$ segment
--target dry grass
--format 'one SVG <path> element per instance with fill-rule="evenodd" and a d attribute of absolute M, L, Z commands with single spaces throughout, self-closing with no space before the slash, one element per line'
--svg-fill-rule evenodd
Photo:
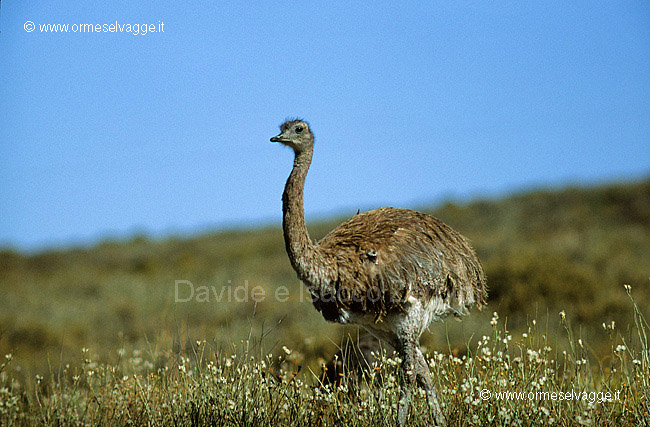
<path fill-rule="evenodd" d="M 385 426 L 395 425 L 399 392 L 396 369 L 400 362 L 382 355 L 361 381 L 345 376 L 337 387 L 322 386 L 320 373 L 301 370 L 292 351 L 284 346 L 279 356 L 261 354 L 260 341 L 247 340 L 225 352 L 204 341 L 195 342 L 190 351 L 175 354 L 172 350 L 118 350 L 113 363 L 99 362 L 91 350 L 82 349 L 79 367 L 61 366 L 51 371 L 48 379 L 37 376 L 30 391 L 6 374 L 12 360 L 9 354 L 0 368 L 0 420 L 3 425 L 259 425 L 320 425 Z M 595 364 L 590 359 L 588 343 L 575 336 L 562 312 L 554 323 L 565 330 L 563 343 L 551 343 L 537 321 L 531 321 L 526 332 L 515 338 L 494 312 L 490 332 L 472 345 L 469 353 L 463 356 L 434 352 L 427 356 L 439 392 L 444 412 L 450 425 L 594 425 L 635 426 L 650 423 L 650 355 L 647 338 L 649 327 L 631 296 L 631 289 L 627 288 L 635 323 L 621 333 L 614 324 L 603 324 L 602 333 L 611 346 L 611 352 Z M 432 421 L 423 396 L 415 396 L 409 425 L 430 426 Z M 559 351 L 562 344 L 569 350 Z"/>

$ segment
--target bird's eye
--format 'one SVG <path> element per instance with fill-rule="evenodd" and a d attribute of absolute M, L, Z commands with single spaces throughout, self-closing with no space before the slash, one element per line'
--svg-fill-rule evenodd
<path fill-rule="evenodd" d="M 299 134 L 300 133 L 302 133 L 303 129 L 303 127 L 301 126 L 299 126 L 295 128 L 295 132 Z"/>

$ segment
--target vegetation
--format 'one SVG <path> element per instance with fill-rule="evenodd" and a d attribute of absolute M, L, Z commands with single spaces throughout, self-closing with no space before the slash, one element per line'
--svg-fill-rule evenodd
<path fill-rule="evenodd" d="M 140 236 L 124 242 L 107 241 L 91 247 L 26 254 L 7 249 L 0 252 L 0 356 L 8 355 L 0 364 L 0 419 L 3 424 L 216 424 L 220 425 L 311 424 L 391 425 L 395 422 L 397 391 L 394 360 L 385 355 L 359 386 L 346 375 L 338 385 L 322 386 L 322 363 L 357 330 L 324 323 L 289 266 L 278 226 L 252 230 L 234 230 L 186 238 L 155 240 Z M 433 325 L 423 339 L 446 415 L 451 424 L 499 425 L 519 421 L 523 426 L 553 423 L 561 425 L 588 424 L 629 425 L 650 423 L 650 367 L 647 341 L 650 289 L 650 181 L 596 187 L 529 192 L 501 200 L 487 200 L 464 204 L 449 203 L 430 212 L 470 238 L 484 264 L 490 288 L 489 308 L 462 321 Z M 586 399 L 553 400 L 542 394 L 523 399 L 505 400 L 501 392 L 539 392 L 585 392 Z M 411 417 L 415 424 L 430 425 L 424 399 L 416 399 Z M 319 239 L 339 221 L 312 225 L 312 236 Z M 606 392 L 619 392 L 618 399 L 604 399 Z M 483 401 L 480 392 L 487 389 L 492 395 Z"/>

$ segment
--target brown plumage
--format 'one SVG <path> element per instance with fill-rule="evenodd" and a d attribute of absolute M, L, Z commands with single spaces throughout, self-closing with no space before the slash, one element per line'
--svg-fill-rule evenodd
<path fill-rule="evenodd" d="M 416 383 L 426 391 L 436 424 L 445 424 L 424 357 L 419 349 L 419 338 L 430 322 L 440 320 L 451 314 L 464 316 L 470 307 L 484 305 L 486 297 L 486 280 L 479 260 L 465 238 L 432 216 L 406 209 L 384 207 L 356 215 L 331 232 L 315 245 L 309 237 L 304 219 L 303 200 L 304 181 L 313 155 L 314 138 L 308 124 L 301 120 L 290 120 L 281 125 L 281 133 L 270 140 L 292 147 L 295 154 L 293 169 L 287 181 L 283 195 L 283 226 L 286 249 L 293 268 L 311 292 L 314 305 L 328 321 L 357 324 L 394 347 L 402 360 L 402 393 L 399 410 L 399 421 L 403 426 L 406 422 L 411 390 Z"/>

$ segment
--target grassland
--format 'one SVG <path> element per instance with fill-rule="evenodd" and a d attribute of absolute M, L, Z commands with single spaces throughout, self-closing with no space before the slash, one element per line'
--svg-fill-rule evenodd
<path fill-rule="evenodd" d="M 127 241 L 106 241 L 95 246 L 26 254 L 7 249 L 0 252 L 0 355 L 10 355 L 0 362 L 0 419 L 3 424 L 262 425 L 332 425 L 346 422 L 352 425 L 392 425 L 396 414 L 395 361 L 386 355 L 359 385 L 346 375 L 340 384 L 326 387 L 320 383 L 322 364 L 357 330 L 326 324 L 308 301 L 287 260 L 278 226 L 249 230 L 232 230 L 185 238 L 175 237 L 159 240 L 139 236 Z M 650 370 L 647 341 L 650 289 L 650 180 L 615 185 L 527 192 L 504 199 L 458 204 L 451 202 L 429 211 L 470 238 L 484 264 L 490 287 L 489 307 L 460 322 L 449 321 L 432 327 L 423 338 L 447 417 L 453 425 L 502 425 L 518 421 L 522 425 L 641 425 L 649 423 Z M 545 398 L 497 400 L 498 392 L 586 392 L 586 399 L 554 400 Z M 200 299 L 198 292 L 188 302 L 175 302 L 177 287 L 185 300 L 189 284 L 197 291 L 201 285 L 216 292 Z M 414 425 L 431 423 L 422 399 L 414 401 Z M 311 224 L 312 237 L 321 237 L 339 221 Z M 619 392 L 618 398 L 604 401 L 596 393 Z M 493 396 L 483 401 L 479 392 L 487 388 Z M 279 287 L 287 290 L 281 299 L 273 297 Z M 254 298 L 254 289 L 263 290 L 265 298 Z M 227 293 L 245 289 L 229 298 Z"/>

